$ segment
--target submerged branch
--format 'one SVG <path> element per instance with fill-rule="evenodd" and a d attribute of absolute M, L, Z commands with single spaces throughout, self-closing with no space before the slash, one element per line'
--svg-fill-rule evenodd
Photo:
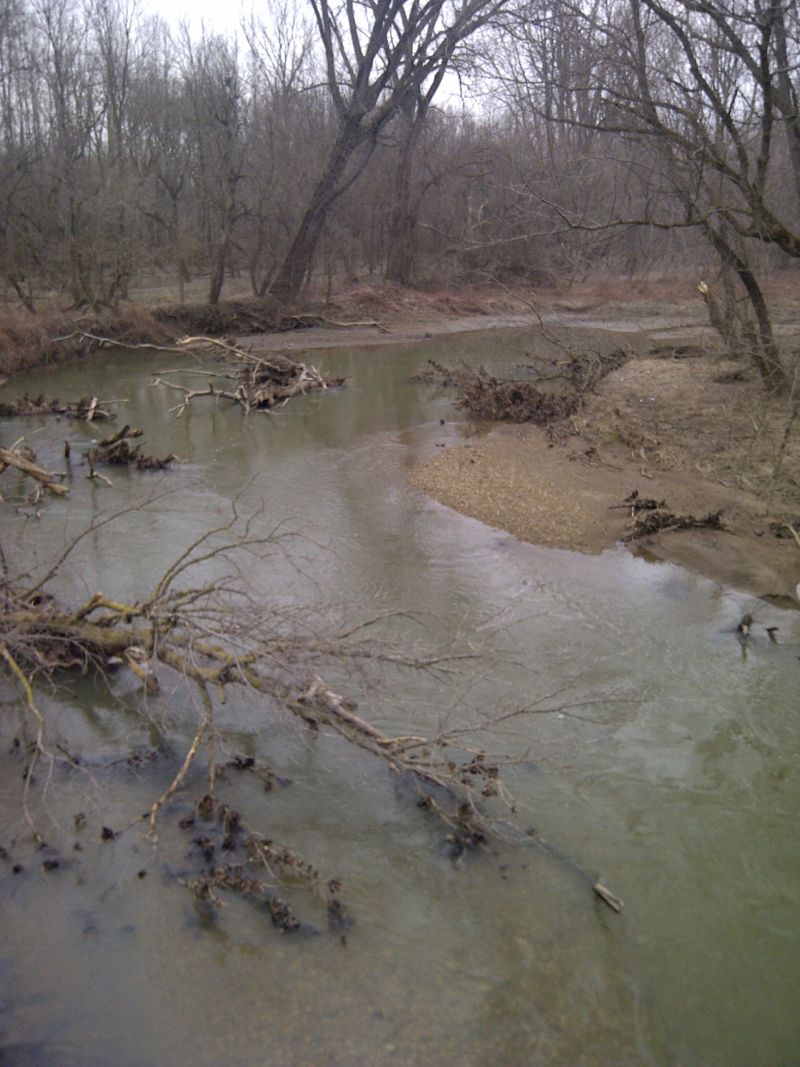
<path fill-rule="evenodd" d="M 453 855 L 482 845 L 492 837 L 506 837 L 508 827 L 519 841 L 526 833 L 486 810 L 485 805 L 496 800 L 514 814 L 513 800 L 502 780 L 501 769 L 514 759 L 494 760 L 481 750 L 469 747 L 460 731 L 440 732 L 429 739 L 417 736 L 390 736 L 357 712 L 357 706 L 323 680 L 324 663 L 335 669 L 393 662 L 401 666 L 435 670 L 436 658 L 392 657 L 378 644 L 296 631 L 287 619 L 249 594 L 246 571 L 235 561 L 237 553 L 270 552 L 281 535 L 279 529 L 256 537 L 234 519 L 201 536 L 175 559 L 147 598 L 129 604 L 98 592 L 71 609 L 45 592 L 41 582 L 32 585 L 6 575 L 0 587 L 0 664 L 22 692 L 36 728 L 36 749 L 43 752 L 46 722 L 33 701 L 33 684 L 61 670 L 108 670 L 112 665 L 129 670 L 151 692 L 159 691 L 154 669 L 159 665 L 182 676 L 199 697 L 200 719 L 181 765 L 148 812 L 149 834 L 154 837 L 159 816 L 187 782 L 191 768 L 205 742 L 209 750 L 209 801 L 212 805 L 216 778 L 214 708 L 213 694 L 221 703 L 230 687 L 240 687 L 291 713 L 315 731 L 328 730 L 382 762 L 393 774 L 416 789 L 420 806 L 444 824 Z M 540 840 L 532 842 L 581 877 L 612 908 L 613 894 L 599 894 L 594 880 L 579 865 Z M 200 886 L 210 891 L 213 880 Z"/>
<path fill-rule="evenodd" d="M 45 492 L 58 496 L 65 496 L 69 491 L 68 487 L 61 484 L 61 480 L 65 475 L 47 471 L 17 449 L 0 447 L 0 474 L 4 473 L 9 467 L 14 468 L 22 474 L 31 478 L 39 484 Z"/>

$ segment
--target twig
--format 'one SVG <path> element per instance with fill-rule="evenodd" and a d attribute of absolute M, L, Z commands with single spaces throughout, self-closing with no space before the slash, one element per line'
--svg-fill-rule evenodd
<path fill-rule="evenodd" d="M 166 790 L 151 806 L 149 817 L 149 824 L 148 835 L 153 841 L 157 841 L 156 826 L 159 811 L 176 792 L 180 788 L 202 743 L 203 737 L 209 724 L 209 718 L 206 712 L 189 749 L 179 770 Z"/>
<path fill-rule="evenodd" d="M 23 809 L 25 817 L 37 842 L 41 843 L 42 837 L 30 812 L 28 800 L 35 766 L 39 756 L 44 750 L 43 746 L 45 727 L 45 720 L 35 703 L 32 688 L 28 679 L 12 655 L 4 644 L 0 644 L 0 656 L 6 663 L 23 691 L 26 706 L 36 723 L 36 737 L 25 775 L 23 797 Z"/>

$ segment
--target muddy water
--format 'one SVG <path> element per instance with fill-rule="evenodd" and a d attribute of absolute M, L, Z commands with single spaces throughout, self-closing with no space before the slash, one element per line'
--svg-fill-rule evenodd
<path fill-rule="evenodd" d="M 292 554 L 252 571 L 252 589 L 285 605 L 314 601 L 331 623 L 393 610 L 407 613 L 384 631 L 416 648 L 481 654 L 446 677 L 386 675 L 378 690 L 362 694 L 358 677 L 334 679 L 355 691 L 362 712 L 389 731 L 429 730 L 441 715 L 469 724 L 492 708 L 507 712 L 554 693 L 541 708 L 566 704 L 566 711 L 510 720 L 489 739 L 495 748 L 524 758 L 510 777 L 523 826 L 533 826 L 559 856 L 511 844 L 454 861 L 438 828 L 372 759 L 324 736 L 315 739 L 256 703 L 235 697 L 221 714 L 230 750 L 252 755 L 288 783 L 267 793 L 248 775 L 228 773 L 223 796 L 275 840 L 294 845 L 326 875 L 343 879 L 343 896 L 357 920 L 343 947 L 312 897 L 296 887 L 285 892 L 310 930 L 296 938 L 278 933 L 258 911 L 234 901 L 210 924 L 175 878 L 190 872 L 188 837 L 166 821 L 156 847 L 135 828 L 101 843 L 101 826 L 121 828 L 144 811 L 175 774 L 197 713 L 180 687 L 146 703 L 126 678 L 110 693 L 88 679 L 42 697 L 54 734 L 88 764 L 81 774 L 41 771 L 31 803 L 52 851 L 31 848 L 19 812 L 22 763 L 11 748 L 16 700 L 7 694 L 0 719 L 0 842 L 10 854 L 0 865 L 0 1063 L 145 1067 L 167 1064 L 350 1065 L 503 1063 L 513 1065 L 789 1065 L 800 1054 L 800 872 L 796 823 L 800 801 L 799 619 L 668 565 L 652 565 L 618 550 L 596 559 L 523 544 L 432 503 L 404 485 L 407 468 L 469 432 L 445 398 L 405 380 L 426 357 L 517 360 L 531 344 L 522 334 L 507 333 L 404 350 L 330 352 L 317 362 L 352 379 L 348 389 L 295 402 L 273 417 L 251 417 L 201 401 L 176 424 L 166 413 L 175 398 L 146 384 L 165 359 L 107 358 L 17 384 L 69 397 L 88 391 L 127 399 L 124 418 L 145 429 L 148 452 L 176 452 L 187 461 L 164 478 L 112 472 L 114 488 L 91 485 L 76 460 L 70 501 L 49 503 L 39 521 L 3 513 L 4 543 L 31 561 L 45 560 L 96 513 L 136 502 L 124 519 L 85 538 L 59 582 L 73 598 L 98 589 L 136 598 L 197 533 L 226 517 L 232 497 L 264 527 L 282 522 L 306 532 Z M 90 432 L 76 424 L 4 425 L 4 442 L 31 431 L 40 461 L 58 468 L 65 437 L 77 457 Z M 781 645 L 771 645 L 760 630 L 746 659 L 731 632 L 742 612 L 755 608 L 759 623 L 780 625 Z M 627 904 L 619 917 L 596 905 L 581 872 L 600 876 Z M 184 814 L 205 785 L 200 767 L 175 805 Z M 140 762 L 117 762 L 133 750 L 146 754 Z M 45 872 L 42 857 L 59 858 L 59 868 Z"/>

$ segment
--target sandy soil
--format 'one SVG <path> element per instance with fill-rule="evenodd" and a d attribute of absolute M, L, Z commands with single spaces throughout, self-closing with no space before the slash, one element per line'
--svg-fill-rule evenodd
<path fill-rule="evenodd" d="M 343 328 L 326 326 L 247 339 L 257 348 L 305 352 L 344 345 L 383 346 L 463 332 L 540 323 L 574 339 L 575 344 L 609 348 L 623 343 L 635 353 L 626 365 L 606 378 L 578 416 L 552 434 L 533 426 L 499 426 L 475 443 L 444 451 L 411 475 L 412 483 L 445 504 L 530 542 L 596 554 L 626 536 L 632 521 L 628 511 L 617 507 L 632 491 L 667 502 L 672 513 L 699 516 L 722 509 L 726 532 L 707 530 L 674 531 L 631 544 L 632 551 L 681 564 L 730 585 L 794 608 L 800 579 L 800 548 L 783 525 L 783 537 L 775 537 L 769 525 L 791 523 L 800 530 L 800 426 L 796 426 L 781 462 L 777 464 L 788 411 L 788 400 L 769 400 L 753 376 L 741 377 L 742 366 L 721 360 L 693 280 L 632 287 L 619 282 L 525 296 L 484 290 L 426 294 L 369 285 L 349 292 L 333 314 L 343 321 L 376 321 L 379 325 Z M 800 312 L 795 275 L 776 280 L 772 297 L 775 332 L 785 341 L 797 338 Z"/>
<path fill-rule="evenodd" d="M 631 339 L 637 337 L 668 342 L 710 333 L 702 304 L 690 283 L 647 286 L 634 291 L 623 285 L 574 287 L 566 292 L 552 290 L 517 293 L 484 286 L 447 291 L 422 292 L 389 286 L 360 286 L 339 295 L 335 305 L 324 313 L 330 320 L 343 323 L 364 322 L 362 326 L 319 325 L 295 331 L 255 334 L 241 340 L 263 350 L 297 352 L 351 345 L 365 347 L 408 343 L 466 332 L 515 327 L 530 327 L 540 322 L 549 326 L 595 330 L 613 329 Z"/>
<path fill-rule="evenodd" d="M 629 510 L 616 507 L 635 489 L 642 496 L 665 500 L 673 513 L 699 516 L 722 509 L 726 531 L 702 530 L 674 531 L 636 542 L 632 549 L 655 559 L 670 560 L 741 589 L 795 608 L 794 588 L 800 579 L 800 549 L 786 528 L 781 539 L 770 532 L 770 523 L 797 522 L 800 515 L 800 442 L 793 439 L 776 478 L 772 478 L 786 417 L 787 401 L 768 401 L 756 381 L 725 380 L 741 368 L 707 355 L 680 359 L 636 357 L 605 379 L 579 415 L 553 432 L 527 425 L 498 427 L 478 443 L 450 449 L 411 474 L 412 483 L 445 504 L 531 542 L 596 554 L 624 537 L 632 524 Z"/>

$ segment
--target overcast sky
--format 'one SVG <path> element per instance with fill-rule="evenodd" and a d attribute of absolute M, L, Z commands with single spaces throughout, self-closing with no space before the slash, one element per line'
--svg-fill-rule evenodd
<path fill-rule="evenodd" d="M 177 28 L 183 19 L 188 22 L 198 32 L 202 23 L 210 31 L 217 33 L 234 34 L 238 29 L 243 14 L 249 15 L 253 8 L 260 6 L 247 0 L 172 0 L 141 0 L 142 10 L 147 13 L 158 14 L 173 28 Z M 304 0 L 295 0 L 295 4 L 302 4 Z"/>
<path fill-rule="evenodd" d="M 198 36 L 202 25 L 209 32 L 233 36 L 240 30 L 243 16 L 248 18 L 253 11 L 265 19 L 269 16 L 269 5 L 267 0 L 169 0 L 139 0 L 143 14 L 159 14 L 175 31 L 184 20 Z M 474 98 L 463 99 L 460 84 L 456 76 L 448 72 L 436 99 L 436 104 L 459 110 L 465 107 L 469 110 L 475 108 L 476 102 Z M 303 8 L 310 14 L 307 0 L 291 0 L 296 8 Z"/>

